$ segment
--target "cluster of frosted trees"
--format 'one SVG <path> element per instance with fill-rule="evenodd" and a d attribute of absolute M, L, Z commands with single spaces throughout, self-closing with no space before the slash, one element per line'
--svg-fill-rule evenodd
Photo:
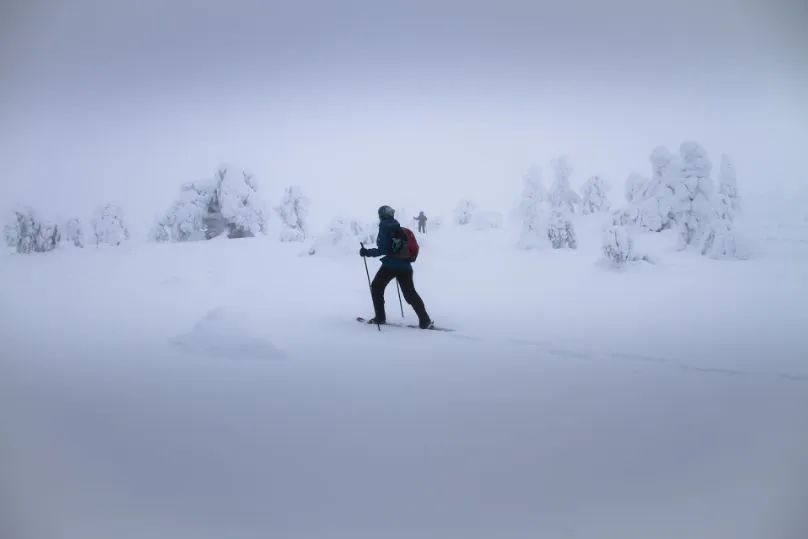
<path fill-rule="evenodd" d="M 50 251 L 60 246 L 70 246 L 82 248 L 89 245 L 102 246 L 117 246 L 129 239 L 129 232 L 123 218 L 123 212 L 118 205 L 108 204 L 97 208 L 93 215 L 88 228 L 79 217 L 71 217 L 61 222 L 55 222 L 45 218 L 33 208 L 26 207 L 15 210 L 7 218 L 3 228 L 4 236 L 7 246 L 20 254 L 41 253 Z"/>
<path fill-rule="evenodd" d="M 551 161 L 552 181 L 548 189 L 543 186 L 541 168 L 532 165 L 525 175 L 518 212 L 521 223 L 519 246 L 525 250 L 548 246 L 554 249 L 577 249 L 579 242 L 573 221 L 574 215 L 603 215 L 607 217 L 603 233 L 602 253 L 614 266 L 648 258 L 636 252 L 632 236 L 639 232 L 675 231 L 678 250 L 687 249 L 717 259 L 746 257 L 736 235 L 735 221 L 740 209 L 735 168 L 729 156 L 723 155 L 716 175 L 706 150 L 697 142 L 685 141 L 676 154 L 661 146 L 650 153 L 651 173 L 649 177 L 634 172 L 625 180 L 623 205 L 614 209 L 609 199 L 610 186 L 603 177 L 596 175 L 588 178 L 577 192 L 570 186 L 573 169 L 568 158 L 561 156 Z M 238 238 L 267 234 L 268 215 L 257 195 L 258 187 L 253 175 L 245 171 L 233 172 L 229 167 L 220 167 L 213 177 L 182 185 L 178 197 L 149 233 L 151 240 L 161 242 L 180 242 L 212 239 L 217 237 Z M 87 227 L 77 216 L 58 223 L 47 221 L 29 207 L 15 211 L 5 223 L 4 232 L 7 245 L 20 253 L 47 252 L 61 245 L 83 247 L 87 244 L 117 246 L 130 238 L 120 207 L 108 204 L 96 209 Z M 324 233 L 317 236 L 307 250 L 308 254 L 355 250 L 357 240 L 374 243 L 376 226 L 342 216 L 334 218 Z M 309 202 L 298 186 L 290 186 L 284 190 L 281 200 L 273 209 L 280 221 L 279 240 L 283 242 L 305 242 L 311 238 L 308 222 Z M 453 218 L 454 225 L 480 229 L 499 228 L 504 224 L 500 213 L 479 208 L 472 200 L 461 200 L 454 209 Z M 405 227 L 411 214 L 403 207 L 396 215 Z M 439 224 L 439 217 L 430 220 L 434 230 Z"/>
<path fill-rule="evenodd" d="M 216 237 L 241 238 L 268 233 L 268 216 L 257 196 L 258 187 L 253 175 L 246 172 L 234 173 L 227 167 L 221 167 L 212 178 L 199 180 L 182 185 L 178 196 L 163 216 L 157 220 L 149 235 L 149 239 L 159 242 L 180 242 L 212 239 Z M 22 208 L 11 213 L 6 220 L 4 234 L 8 246 L 20 253 L 48 252 L 61 245 L 83 247 L 88 244 L 97 245 L 118 246 L 131 237 L 124 222 L 122 209 L 116 205 L 108 204 L 96 209 L 87 226 L 80 218 L 72 217 L 60 223 L 50 222 L 33 209 Z M 285 190 L 282 200 L 274 209 L 281 222 L 280 241 L 304 242 L 309 236 L 307 223 L 309 202 L 298 187 L 291 186 Z"/>
<path fill-rule="evenodd" d="M 686 141 L 680 145 L 677 155 L 660 146 L 650 153 L 651 178 L 634 173 L 627 179 L 625 195 L 626 204 L 611 214 L 611 226 L 608 232 L 611 236 L 627 238 L 622 244 L 631 244 L 631 233 L 635 231 L 660 232 L 666 230 L 676 230 L 677 250 L 689 250 L 716 259 L 741 259 L 747 256 L 737 237 L 735 223 L 740 207 L 734 163 L 728 155 L 722 155 L 716 182 L 713 178 L 713 166 L 706 150 L 698 142 Z M 623 253 L 612 244 L 612 251 Z"/>
<path fill-rule="evenodd" d="M 713 167 L 705 149 L 697 142 L 687 141 L 681 144 L 677 155 L 662 147 L 654 149 L 650 156 L 651 178 L 633 172 L 626 180 L 624 193 L 626 204 L 619 208 L 613 209 L 608 197 L 610 186 L 600 175 L 589 177 L 577 194 L 570 186 L 570 178 L 573 170 L 567 158 L 563 156 L 552 161 L 553 181 L 549 189 L 543 187 L 540 167 L 532 166 L 524 176 L 521 202 L 518 211 L 523 226 L 519 242 L 520 248 L 531 249 L 549 245 L 554 249 L 578 247 L 572 218 L 574 214 L 608 214 L 607 225 L 604 229 L 602 249 L 605 258 L 615 265 L 649 258 L 635 251 L 632 234 L 638 231 L 651 232 L 675 230 L 678 250 L 690 249 L 700 254 L 718 259 L 744 258 L 745 254 L 738 241 L 735 230 L 735 220 L 740 208 L 734 164 L 728 155 L 722 156 L 716 184 L 712 177 Z"/>
<path fill-rule="evenodd" d="M 269 217 L 258 197 L 258 185 L 253 175 L 245 171 L 234 173 L 227 167 L 221 167 L 213 177 L 188 183 L 182 186 L 179 195 L 167 212 L 157 222 L 150 235 L 151 240 L 162 242 L 180 242 L 206 240 L 218 237 L 237 238 L 251 237 L 268 232 Z M 274 209 L 281 221 L 280 241 L 305 241 L 309 233 L 307 225 L 309 202 L 298 186 L 287 187 L 280 203 Z"/>
<path fill-rule="evenodd" d="M 367 246 L 376 247 L 377 223 L 368 224 L 356 219 L 345 216 L 338 216 L 331 220 L 325 232 L 317 236 L 306 251 L 307 255 L 344 255 L 357 253 L 360 241 Z"/>
<path fill-rule="evenodd" d="M 211 239 L 223 234 L 230 238 L 250 237 L 266 231 L 266 217 L 256 199 L 257 185 L 252 175 L 245 171 L 240 174 L 233 173 L 228 167 L 221 167 L 213 177 L 187 183 L 182 186 L 178 197 L 163 217 L 157 221 L 150 235 L 151 240 L 162 242 L 178 242 Z"/>
<path fill-rule="evenodd" d="M 561 156 L 550 162 L 554 175 L 550 189 L 545 189 L 542 180 L 541 169 L 535 165 L 530 168 L 523 178 L 523 188 L 519 212 L 523 224 L 518 246 L 525 249 L 535 249 L 547 244 L 556 249 L 566 248 L 577 249 L 578 242 L 571 216 L 577 213 L 595 213 L 603 211 L 609 207 L 607 195 L 608 187 L 600 177 L 590 178 L 583 187 L 581 194 L 575 192 L 569 184 L 573 169 L 567 156 Z"/>
<path fill-rule="evenodd" d="M 577 249 L 578 241 L 571 216 L 579 213 L 584 215 L 607 212 L 611 207 L 608 197 L 609 186 L 601 176 L 593 176 L 586 181 L 578 194 L 571 186 L 570 181 L 573 169 L 567 156 L 560 156 L 552 161 L 553 181 L 548 190 L 543 184 L 541 169 L 535 165 L 530 167 L 524 177 L 521 199 L 517 212 L 522 225 L 519 243 L 520 248 L 533 249 L 546 245 L 556 249 L 566 248 Z M 454 221 L 456 225 L 466 225 L 474 223 L 478 229 L 489 228 L 498 228 L 502 226 L 502 218 L 499 213 L 479 210 L 474 203 L 468 200 L 461 200 L 456 207 L 454 213 Z"/>

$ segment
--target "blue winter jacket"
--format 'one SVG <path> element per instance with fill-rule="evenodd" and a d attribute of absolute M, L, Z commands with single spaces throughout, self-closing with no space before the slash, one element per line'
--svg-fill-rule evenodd
<path fill-rule="evenodd" d="M 366 255 L 370 257 L 377 257 L 382 256 L 381 261 L 382 266 L 394 269 L 403 269 L 412 270 L 412 266 L 409 261 L 393 257 L 391 252 L 392 244 L 392 231 L 396 228 L 400 228 L 400 223 L 393 218 L 389 218 L 380 221 L 379 226 L 379 231 L 376 242 L 377 248 L 371 248 L 366 250 Z"/>

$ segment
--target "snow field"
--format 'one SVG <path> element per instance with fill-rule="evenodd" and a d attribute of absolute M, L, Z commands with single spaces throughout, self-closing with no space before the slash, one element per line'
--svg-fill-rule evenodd
<path fill-rule="evenodd" d="M 720 262 L 676 251 L 669 234 L 636 237 L 656 261 L 607 272 L 598 264 L 602 221 L 593 216 L 576 220 L 579 250 L 516 250 L 516 230 L 449 226 L 421 239 L 422 253 L 416 265 L 416 285 L 437 323 L 458 329 L 453 334 L 359 325 L 353 317 L 372 313 L 364 266 L 359 255 L 306 256 L 301 245 L 263 237 L 174 244 L 128 244 L 109 249 L 57 250 L 43 255 L 5 257 L 0 265 L 4 317 L 0 382 L 5 476 L 11 526 L 19 536 L 77 538 L 418 537 L 721 538 L 798 537 L 802 526 L 808 411 L 805 279 L 808 258 L 797 246 L 744 262 Z M 401 316 L 393 284 L 386 294 L 389 318 Z"/>

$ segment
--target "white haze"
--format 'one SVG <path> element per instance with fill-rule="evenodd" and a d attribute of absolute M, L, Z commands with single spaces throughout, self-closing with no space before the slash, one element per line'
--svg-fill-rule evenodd
<path fill-rule="evenodd" d="M 95 205 L 109 201 L 122 205 L 138 236 L 167 208 L 181 183 L 211 175 L 221 162 L 246 167 L 255 173 L 269 202 L 275 202 L 284 186 L 298 183 L 312 198 L 312 217 L 321 224 L 339 210 L 362 216 L 383 202 L 444 214 L 463 196 L 505 212 L 519 193 L 521 176 L 532 161 L 544 166 L 560 152 L 572 157 L 575 187 L 598 172 L 621 184 L 630 171 L 648 172 L 648 153 L 657 145 L 677 146 L 684 139 L 698 139 L 716 159 L 723 151 L 734 155 L 745 194 L 768 193 L 790 196 L 806 185 L 800 155 L 808 140 L 805 99 L 798 91 L 804 78 L 805 38 L 798 33 L 805 9 L 788 3 L 714 2 L 693 12 L 695 3 L 575 2 L 558 5 L 433 3 L 384 8 L 369 3 L 268 5 L 252 2 L 107 5 L 86 1 L 67 4 L 54 1 L 3 6 L 2 69 L 6 75 L 0 111 L 0 148 L 4 171 L 0 197 L 6 206 L 27 202 L 48 213 L 89 213 Z"/>

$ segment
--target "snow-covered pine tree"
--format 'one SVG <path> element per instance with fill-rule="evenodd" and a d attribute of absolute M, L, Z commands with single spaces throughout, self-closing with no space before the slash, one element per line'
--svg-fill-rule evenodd
<path fill-rule="evenodd" d="M 43 219 L 32 207 L 22 207 L 12 212 L 4 226 L 4 233 L 6 244 L 20 254 L 41 253 L 53 250 L 59 244 L 61 237 L 59 227 Z"/>
<path fill-rule="evenodd" d="M 228 238 L 238 238 L 254 236 L 259 233 L 267 233 L 267 219 L 261 207 L 257 197 L 257 184 L 253 175 L 247 172 L 242 172 L 241 176 L 230 173 L 226 167 L 221 167 L 217 173 L 216 177 L 218 181 L 217 200 L 220 212 L 226 224 Z"/>
<path fill-rule="evenodd" d="M 678 226 L 679 235 L 677 248 L 681 250 L 701 244 L 712 214 L 712 199 L 714 195 L 713 183 L 710 177 L 712 166 L 706 151 L 699 143 L 692 141 L 685 141 L 680 146 L 681 169 L 678 181 L 675 186 L 675 192 L 672 207 Z"/>
<path fill-rule="evenodd" d="M 671 228 L 675 225 L 675 216 L 672 208 L 677 178 L 681 168 L 680 159 L 666 148 L 661 146 L 654 149 L 651 153 L 650 158 L 652 169 L 652 177 L 648 182 L 642 194 L 641 209 L 641 224 L 648 230 L 656 232 Z"/>
<path fill-rule="evenodd" d="M 225 233 L 230 239 L 253 235 L 258 232 L 267 233 L 267 218 L 256 195 L 257 185 L 253 176 L 245 171 L 240 176 L 229 172 L 228 167 L 220 167 L 214 177 L 186 183 L 181 188 L 180 195 L 165 215 L 157 223 L 151 233 L 151 238 L 156 241 L 191 241 L 211 239 Z"/>
<path fill-rule="evenodd" d="M 463 199 L 456 205 L 454 212 L 454 223 L 461 226 L 469 224 L 473 220 L 475 212 L 477 211 L 477 207 L 471 200 Z"/>
<path fill-rule="evenodd" d="M 570 179 L 572 175 L 573 169 L 568 157 L 562 155 L 551 161 L 551 165 L 554 172 L 554 181 L 548 193 L 548 199 L 552 207 L 559 207 L 564 206 L 567 213 L 572 214 L 576 213 L 577 209 L 581 204 L 581 198 L 572 188 L 570 184 Z"/>
<path fill-rule="evenodd" d="M 91 223 L 93 230 L 96 245 L 103 245 L 118 246 L 124 241 L 129 240 L 129 232 L 124 223 L 122 210 L 119 206 L 112 204 L 107 204 L 96 209 Z"/>
<path fill-rule="evenodd" d="M 204 240 L 217 235 L 223 231 L 224 225 L 220 226 L 220 230 L 216 230 L 216 225 L 209 220 L 209 216 L 214 214 L 214 209 L 218 212 L 216 200 L 217 185 L 213 179 L 204 179 L 183 184 L 178 197 L 167 212 L 156 224 L 151 234 L 153 240 L 159 242 L 178 242 Z"/>
<path fill-rule="evenodd" d="M 33 210 L 27 209 L 19 209 L 11 213 L 6 219 L 3 231 L 6 244 L 18 253 L 27 254 L 33 251 L 35 243 L 34 239 L 35 233 L 34 225 L 35 221 L 32 215 Z"/>
<path fill-rule="evenodd" d="M 643 198 L 661 197 L 670 196 L 674 194 L 675 177 L 679 164 L 677 156 L 672 153 L 664 146 L 660 146 L 652 150 L 649 159 L 651 163 L 652 171 L 652 176 L 645 189 L 643 194 Z"/>
<path fill-rule="evenodd" d="M 612 209 L 610 218 L 613 226 L 627 227 L 633 228 L 642 224 L 643 218 L 643 212 L 640 203 L 643 189 L 647 182 L 646 178 L 635 172 L 633 172 L 628 175 L 624 185 L 624 195 L 627 203 L 620 207 Z"/>
<path fill-rule="evenodd" d="M 631 228 L 635 228 L 640 221 L 642 217 L 640 208 L 636 205 L 628 204 L 611 211 L 611 221 L 613 226 L 621 226 Z"/>
<path fill-rule="evenodd" d="M 301 189 L 296 186 L 290 186 L 285 189 L 283 198 L 281 202 L 275 209 L 279 216 L 282 222 L 282 227 L 279 239 L 283 242 L 302 242 L 306 240 L 308 230 L 307 223 L 309 203 L 308 199 L 304 196 Z"/>
<path fill-rule="evenodd" d="M 351 233 L 353 237 L 358 238 L 363 244 L 368 245 L 375 246 L 376 244 L 378 232 L 378 222 L 369 225 L 361 221 L 354 219 L 349 220 Z"/>
<path fill-rule="evenodd" d="M 739 212 L 739 205 L 735 169 L 730 157 L 723 154 L 719 175 L 719 188 L 712 205 L 713 212 L 702 241 L 701 250 L 702 254 L 714 259 L 733 259 L 740 260 L 747 259 L 749 255 L 747 248 L 741 242 L 736 229 L 735 220 Z"/>
<path fill-rule="evenodd" d="M 635 251 L 634 243 L 631 236 L 630 230 L 624 226 L 616 225 L 608 228 L 604 231 L 602 239 L 602 248 L 603 258 L 610 268 L 619 268 L 630 262 L 643 261 L 641 260 L 650 261 L 650 258 Z"/>
<path fill-rule="evenodd" d="M 741 202 L 738 194 L 736 170 L 734 162 L 730 155 L 722 153 L 718 178 L 719 187 L 718 188 L 718 194 L 726 198 L 725 202 L 728 202 L 729 210 L 733 217 L 739 213 L 741 209 Z"/>
<path fill-rule="evenodd" d="M 551 210 L 547 235 L 552 247 L 556 249 L 564 248 L 577 249 L 577 237 L 572 223 L 568 215 L 568 210 L 563 207 L 558 207 Z"/>
<path fill-rule="evenodd" d="M 633 241 L 626 227 L 622 226 L 613 226 L 604 231 L 603 236 L 602 250 L 604 258 L 612 267 L 619 267 L 630 260 L 633 249 Z"/>
<path fill-rule="evenodd" d="M 611 204 L 608 198 L 609 185 L 601 175 L 593 175 L 584 184 L 581 189 L 582 211 L 583 214 L 591 214 L 603 212 L 607 212 L 611 209 Z"/>
<path fill-rule="evenodd" d="M 62 241 L 66 242 L 80 248 L 85 246 L 85 240 L 83 223 L 78 217 L 73 217 L 68 219 L 63 227 Z"/>
<path fill-rule="evenodd" d="M 523 186 L 520 202 L 517 211 L 522 226 L 518 247 L 522 249 L 533 249 L 539 247 L 546 237 L 546 227 L 543 221 L 544 213 L 544 207 L 547 202 L 547 193 L 542 181 L 541 169 L 533 164 L 523 178 Z"/>
<path fill-rule="evenodd" d="M 343 216 L 338 216 L 331 220 L 325 232 L 316 237 L 307 251 L 308 255 L 330 254 L 345 255 L 358 252 L 359 244 L 363 243 L 366 247 L 376 247 L 376 229 L 363 223 L 359 220 Z"/>
<path fill-rule="evenodd" d="M 580 203 L 580 197 L 570 188 L 569 179 L 572 172 L 572 168 L 565 156 L 553 160 L 552 164 L 555 174 L 555 179 L 549 191 L 549 200 L 551 208 L 547 235 L 553 249 L 566 248 L 577 249 L 577 239 L 570 215 L 574 210 L 575 203 Z"/>
<path fill-rule="evenodd" d="M 725 211 L 729 208 L 729 201 L 725 200 L 716 208 L 716 213 L 707 226 L 701 248 L 701 254 L 717 260 L 742 260 L 747 259 L 749 255 L 746 248 L 739 239 L 737 231 L 729 212 Z"/>
<path fill-rule="evenodd" d="M 639 205 L 643 198 L 643 193 L 649 181 L 646 177 L 636 172 L 632 172 L 628 176 L 625 183 L 625 198 L 627 203 L 633 205 Z"/>

